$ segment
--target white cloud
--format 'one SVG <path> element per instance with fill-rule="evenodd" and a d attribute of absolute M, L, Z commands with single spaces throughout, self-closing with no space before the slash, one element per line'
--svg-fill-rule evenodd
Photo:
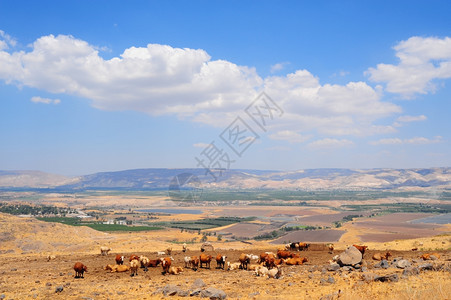
<path fill-rule="evenodd" d="M 52 104 L 60 104 L 61 102 L 61 100 L 60 99 L 56 99 L 44 98 L 37 96 L 35 96 L 31 98 L 31 101 L 35 103 Z"/>
<path fill-rule="evenodd" d="M 284 131 L 279 131 L 273 134 L 270 134 L 269 137 L 270 138 L 274 140 L 280 140 L 287 141 L 291 143 L 300 143 L 305 141 L 309 139 L 311 137 L 309 136 L 304 136 L 294 131 L 288 130 L 282 130 Z"/>
<path fill-rule="evenodd" d="M 149 44 L 145 47 L 129 47 L 120 55 L 107 60 L 100 56 L 101 47 L 95 47 L 82 40 L 66 35 L 48 35 L 37 39 L 30 47 L 30 51 L 11 52 L 0 48 L 0 79 L 12 84 L 32 87 L 52 93 L 77 95 L 91 100 L 92 106 L 105 110 L 133 110 L 155 115 L 169 114 L 193 121 L 221 127 L 226 126 L 239 115 L 244 115 L 244 108 L 254 100 L 259 91 L 264 90 L 285 112 L 282 118 L 272 125 L 270 138 L 301 142 L 317 133 L 328 136 L 364 136 L 396 132 L 396 125 L 383 125 L 376 121 L 401 113 L 402 107 L 382 100 L 382 92 L 379 86 L 373 87 L 364 82 L 349 82 L 343 85 L 333 84 L 321 84 L 319 78 L 304 69 L 282 76 L 272 76 L 262 79 L 253 68 L 222 60 L 212 60 L 206 51 L 201 49 L 175 48 L 165 45 Z M 443 52 L 434 54 L 431 50 L 423 50 L 431 57 L 445 57 Z M 404 45 L 398 49 L 403 53 L 414 53 L 403 49 L 412 49 L 410 45 Z M 280 63 L 275 69 L 283 67 L 285 63 Z M 2 33 L 4 42 L 6 34 Z"/>
<path fill-rule="evenodd" d="M 271 70 L 270 71 L 271 73 L 275 73 L 280 71 L 284 69 L 288 64 L 289 66 L 289 62 L 283 62 L 281 63 L 277 63 L 271 66 Z"/>
<path fill-rule="evenodd" d="M 0 30 L 0 51 L 6 49 L 10 48 L 8 47 L 10 46 L 14 47 L 16 44 L 17 43 L 16 40 L 4 32 L 5 31 Z"/>
<path fill-rule="evenodd" d="M 307 146 L 310 148 L 321 149 L 333 149 L 347 147 L 353 146 L 355 144 L 351 141 L 346 139 L 340 139 L 326 138 L 324 139 L 318 140 L 308 144 Z"/>
<path fill-rule="evenodd" d="M 447 37 L 442 39 L 434 37 L 422 38 L 424 37 L 412 37 L 407 40 L 401 42 L 394 47 L 396 51 L 396 55 L 400 60 L 399 65 L 385 64 L 378 64 L 376 68 L 369 68 L 367 72 L 370 76 L 370 80 L 377 82 L 386 82 L 386 89 L 388 92 L 401 94 L 404 98 L 411 98 L 416 94 L 424 94 L 436 91 L 436 85 L 433 80 L 451 78 L 451 38 Z"/>
<path fill-rule="evenodd" d="M 197 143 L 193 144 L 194 147 L 199 148 L 206 148 L 210 146 L 212 144 L 202 143 Z"/>
<path fill-rule="evenodd" d="M 371 145 L 396 145 L 411 144 L 416 145 L 427 144 L 431 144 L 438 143 L 442 141 L 442 137 L 441 136 L 437 136 L 432 139 L 427 138 L 423 137 L 415 137 L 408 139 L 392 138 L 382 139 L 375 141 L 370 142 Z"/>
<path fill-rule="evenodd" d="M 423 121 L 427 120 L 427 117 L 425 115 L 413 116 L 405 115 L 397 118 L 397 121 L 400 122 L 410 122 Z"/>

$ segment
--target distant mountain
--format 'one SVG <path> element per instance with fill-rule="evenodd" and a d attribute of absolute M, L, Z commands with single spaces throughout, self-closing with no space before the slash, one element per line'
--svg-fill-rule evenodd
<path fill-rule="evenodd" d="M 451 168 L 392 169 L 370 169 L 366 170 L 348 169 L 310 169 L 294 171 L 248 170 L 227 170 L 215 172 L 216 180 L 203 169 L 182 169 L 150 168 L 98 173 L 72 178 L 35 171 L 0 171 L 0 187 L 5 188 L 59 188 L 68 190 L 75 189 L 129 189 L 133 190 L 152 189 L 167 189 L 172 181 L 178 183 L 181 178 L 194 178 L 189 176 L 176 176 L 182 174 L 195 175 L 204 188 L 245 189 L 291 189 L 314 190 L 332 189 L 353 190 L 376 189 L 395 189 L 402 188 L 407 189 L 440 188 L 451 189 Z"/>

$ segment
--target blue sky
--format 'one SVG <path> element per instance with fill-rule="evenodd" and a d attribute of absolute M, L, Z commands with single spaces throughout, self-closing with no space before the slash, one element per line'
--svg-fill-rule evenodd
<path fill-rule="evenodd" d="M 198 160 L 214 149 L 221 161 L 209 161 L 211 167 L 293 170 L 309 168 L 398 168 L 443 167 L 451 165 L 450 117 L 451 73 L 451 1 L 75 1 L 16 1 L 2 0 L 0 6 L 0 170 L 39 170 L 66 175 L 80 175 L 103 171 L 156 167 L 183 168 L 199 167 Z M 247 137 L 248 146 L 239 157 L 220 136 L 239 116 L 258 137 Z M 244 111 L 264 91 L 283 112 L 272 116 L 262 129 Z"/>

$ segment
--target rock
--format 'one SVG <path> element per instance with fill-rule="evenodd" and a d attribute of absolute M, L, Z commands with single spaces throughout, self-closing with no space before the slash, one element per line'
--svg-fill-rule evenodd
<path fill-rule="evenodd" d="M 407 268 L 405 267 L 410 267 L 411 265 L 411 263 L 407 260 L 403 259 L 396 262 L 396 267 L 403 269 Z"/>
<path fill-rule="evenodd" d="M 328 271 L 324 268 L 322 268 L 321 273 L 323 275 L 325 275 L 327 272 Z"/>
<path fill-rule="evenodd" d="M 427 264 L 422 264 L 418 266 L 418 268 L 420 271 L 429 270 L 433 270 L 433 264 L 431 263 L 425 263 Z"/>
<path fill-rule="evenodd" d="M 387 260 L 383 260 L 380 262 L 381 268 L 386 269 L 390 268 L 388 267 L 390 266 L 388 261 Z"/>
<path fill-rule="evenodd" d="M 258 292 L 251 293 L 250 292 L 249 297 L 254 297 L 259 295 L 261 294 L 257 291 Z"/>
<path fill-rule="evenodd" d="M 381 276 L 377 276 L 374 280 L 374 281 L 387 282 L 395 282 L 399 281 L 399 277 L 397 273 L 389 275 Z"/>
<path fill-rule="evenodd" d="M 40 280 L 36 280 L 35 283 L 40 283 Z"/>
<path fill-rule="evenodd" d="M 46 286 L 52 286 L 52 283 L 48 282 L 47 281 Z"/>
<path fill-rule="evenodd" d="M 172 296 L 177 295 L 179 292 L 183 291 L 177 285 L 171 284 L 169 284 L 164 287 L 163 286 L 162 292 L 164 296 Z"/>
<path fill-rule="evenodd" d="M 434 255 L 430 255 L 430 259 L 433 260 L 437 260 L 438 258 Z"/>
<path fill-rule="evenodd" d="M 206 286 L 206 285 L 202 279 L 199 278 L 195 280 L 192 286 L 192 288 L 201 288 L 205 286 Z"/>
<path fill-rule="evenodd" d="M 340 269 L 340 265 L 336 263 L 332 263 L 334 264 L 330 264 L 327 268 L 328 271 L 338 271 L 336 270 Z"/>
<path fill-rule="evenodd" d="M 189 291 L 185 290 L 180 290 L 182 291 L 178 292 L 177 296 L 182 297 L 186 297 L 190 295 Z"/>
<path fill-rule="evenodd" d="M 374 273 L 366 272 L 368 273 L 363 273 L 362 276 L 363 281 L 369 282 L 370 281 L 374 281 L 375 278 L 379 276 L 378 275 Z"/>
<path fill-rule="evenodd" d="M 353 270 L 353 268 L 349 266 L 344 266 L 340 269 L 345 272 L 349 272 Z"/>
<path fill-rule="evenodd" d="M 368 270 L 369 269 L 365 266 L 364 265 L 361 269 L 361 272 L 367 272 Z"/>
<path fill-rule="evenodd" d="M 343 252 L 338 256 L 338 261 L 337 261 L 340 266 L 350 266 L 358 264 L 360 264 L 362 260 L 362 254 L 358 249 L 353 246 L 350 246 Z"/>
<path fill-rule="evenodd" d="M 17 271 L 17 268 L 12 268 L 11 271 Z"/>
<path fill-rule="evenodd" d="M 201 296 L 210 298 L 212 300 L 226 299 L 227 296 L 225 292 L 219 289 L 212 287 L 210 287 L 206 289 L 201 291 Z"/>
<path fill-rule="evenodd" d="M 193 297 L 191 296 L 196 296 L 201 295 L 199 294 L 203 291 L 200 289 L 196 289 L 192 291 L 191 290 L 190 296 Z"/>
<path fill-rule="evenodd" d="M 55 292 L 58 293 L 62 292 L 64 288 L 62 287 L 64 286 L 58 286 L 55 288 Z"/>
<path fill-rule="evenodd" d="M 4 294 L 0 294 L 0 299 L 5 299 L 6 295 Z"/>
<path fill-rule="evenodd" d="M 402 257 L 397 257 L 392 260 L 392 264 L 395 264 L 399 261 L 403 259 Z"/>
<path fill-rule="evenodd" d="M 361 267 L 361 265 L 359 264 L 357 264 L 353 266 L 355 270 L 356 269 L 360 269 Z"/>
<path fill-rule="evenodd" d="M 63 285 L 66 287 L 70 286 L 70 282 L 68 282 Z"/>
<path fill-rule="evenodd" d="M 404 269 L 402 274 L 408 276 L 414 275 L 418 275 L 420 273 L 420 269 L 417 267 L 408 267 Z"/>
<path fill-rule="evenodd" d="M 327 280 L 327 282 L 332 284 L 335 283 L 335 279 L 333 277 L 329 276 Z"/>

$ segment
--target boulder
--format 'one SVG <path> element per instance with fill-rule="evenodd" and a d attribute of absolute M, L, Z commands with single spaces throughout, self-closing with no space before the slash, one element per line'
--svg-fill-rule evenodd
<path fill-rule="evenodd" d="M 334 264 L 330 264 L 327 268 L 328 271 L 338 271 L 336 270 L 340 269 L 340 265 L 336 263 L 332 263 Z"/>
<path fill-rule="evenodd" d="M 427 264 L 422 264 L 418 266 L 418 268 L 420 271 L 429 270 L 433 270 L 433 264 L 429 263 L 425 263 Z"/>
<path fill-rule="evenodd" d="M 212 299 L 210 300 L 215 300 L 226 299 L 227 296 L 225 292 L 219 289 L 213 287 L 209 287 L 201 292 L 201 297 L 206 297 Z"/>
<path fill-rule="evenodd" d="M 417 267 L 408 267 L 404 269 L 402 274 L 407 276 L 414 275 L 418 275 L 420 273 L 420 269 Z"/>
<path fill-rule="evenodd" d="M 358 249 L 353 246 L 350 246 L 343 252 L 338 256 L 338 261 L 337 261 L 340 266 L 350 266 L 358 264 L 360 264 L 362 260 L 362 254 Z"/>
<path fill-rule="evenodd" d="M 182 292 L 181 288 L 176 285 L 172 284 L 168 284 L 162 289 L 162 293 L 166 296 L 172 296 L 176 295 L 180 292 Z"/>
<path fill-rule="evenodd" d="M 374 280 L 374 281 L 387 282 L 392 281 L 390 282 L 395 282 L 399 281 L 399 277 L 398 274 L 395 273 L 395 274 L 381 276 L 377 276 Z"/>
<path fill-rule="evenodd" d="M 407 260 L 403 259 L 396 262 L 396 267 L 403 269 L 407 268 L 405 267 L 410 267 L 411 265 L 411 263 Z"/>

